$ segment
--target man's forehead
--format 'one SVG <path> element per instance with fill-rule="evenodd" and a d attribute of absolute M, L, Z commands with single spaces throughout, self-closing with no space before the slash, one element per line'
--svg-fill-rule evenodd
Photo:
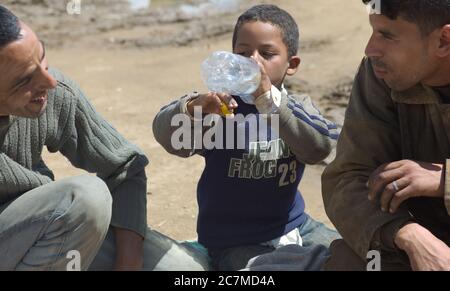
<path fill-rule="evenodd" d="M 400 34 L 407 32 L 415 32 L 419 33 L 420 31 L 418 25 L 414 23 L 407 20 L 400 15 L 394 20 L 391 19 L 383 15 L 370 15 L 370 23 L 373 28 L 378 30 L 382 30 Z"/>
<path fill-rule="evenodd" d="M 36 50 L 40 49 L 40 44 L 36 36 L 31 30 L 22 28 L 21 33 L 21 38 L 11 43 L 0 49 L 0 63 L 4 66 L 10 67 L 11 65 L 15 65 L 21 67 L 25 67 L 31 64 L 34 60 L 36 56 Z"/>

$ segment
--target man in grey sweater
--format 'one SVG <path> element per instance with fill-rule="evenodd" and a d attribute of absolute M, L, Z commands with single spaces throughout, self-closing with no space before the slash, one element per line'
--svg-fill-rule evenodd
<path fill-rule="evenodd" d="M 69 80 L 56 70 L 48 68 L 44 45 L 32 30 L 0 4 L 0 270 L 65 270 L 69 269 L 94 270 L 205 270 L 207 264 L 194 254 L 168 238 L 147 228 L 146 217 L 146 179 L 145 170 L 148 160 L 140 149 L 128 142 L 96 112 L 76 84 Z M 51 171 L 46 166 L 41 156 L 44 145 L 52 153 L 61 152 L 74 166 L 98 175 L 71 178 L 56 182 Z"/>

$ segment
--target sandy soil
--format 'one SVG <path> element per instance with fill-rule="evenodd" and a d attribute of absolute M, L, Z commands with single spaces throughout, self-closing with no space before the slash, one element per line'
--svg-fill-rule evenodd
<path fill-rule="evenodd" d="M 203 160 L 199 157 L 184 159 L 168 155 L 155 140 L 151 131 L 151 122 L 160 108 L 172 100 L 192 90 L 207 91 L 200 80 L 200 63 L 214 50 L 230 50 L 232 28 L 239 13 L 254 3 L 267 3 L 271 1 L 244 1 L 236 11 L 201 18 L 181 19 L 175 7 L 166 8 L 166 4 L 156 0 L 150 10 L 133 13 L 123 9 L 119 1 L 109 1 L 109 8 L 93 9 L 78 16 L 67 15 L 62 7 L 54 8 L 52 0 L 21 0 L 10 6 L 49 43 L 48 54 L 51 65 L 58 68 L 79 83 L 99 112 L 105 117 L 127 138 L 142 148 L 149 156 L 151 163 L 147 170 L 148 178 L 148 222 L 154 228 L 177 239 L 187 239 L 196 237 L 195 229 L 197 212 L 196 195 L 196 185 L 203 166 Z M 301 34 L 301 50 L 302 64 L 299 73 L 288 81 L 288 87 L 294 91 L 308 92 L 327 116 L 341 125 L 351 82 L 363 55 L 365 45 L 370 33 L 367 13 L 359 0 L 280 0 L 271 2 L 289 11 L 299 23 Z M 316 218 L 329 223 L 323 209 L 320 185 L 320 176 L 324 168 L 324 164 L 308 167 L 300 186 L 307 204 L 307 211 Z M 55 172 L 57 179 L 82 173 L 70 166 L 63 157 L 46 153 L 45 158 L 48 164 Z M 178 1 L 170 1 L 171 6 Z"/>

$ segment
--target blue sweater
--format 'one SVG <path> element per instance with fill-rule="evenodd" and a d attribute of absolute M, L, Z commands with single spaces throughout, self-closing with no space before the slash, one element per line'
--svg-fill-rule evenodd
<path fill-rule="evenodd" d="M 199 208 L 199 214 L 197 228 L 200 243 L 211 249 L 224 248 L 242 245 L 262 243 L 279 237 L 289 232 L 303 223 L 305 219 L 304 211 L 305 207 L 304 201 L 297 189 L 304 171 L 304 164 L 300 163 L 281 139 L 277 138 L 272 141 L 269 127 L 266 139 L 250 143 L 248 139 L 248 124 L 246 124 L 246 150 L 213 149 L 201 152 L 205 159 L 206 165 L 198 185 L 197 193 Z M 246 115 L 251 114 L 259 115 L 256 106 L 246 104 L 236 97 L 239 106 L 236 113 Z M 260 158 L 260 153 L 274 152 L 273 159 L 267 160 Z M 234 130 L 236 140 L 238 131 Z"/>
<path fill-rule="evenodd" d="M 278 136 L 270 132 L 256 140 L 247 140 L 244 149 L 227 150 L 223 149 L 204 150 L 196 149 L 192 140 L 190 147 L 174 148 L 171 139 L 180 126 L 171 126 L 174 117 L 180 114 L 187 114 L 186 103 L 196 95 L 187 95 L 161 109 L 153 123 L 153 132 L 156 139 L 169 153 L 185 158 L 197 154 L 202 155 L 205 159 L 206 165 L 199 182 L 197 191 L 199 210 L 197 229 L 200 243 L 211 249 L 219 249 L 242 245 L 263 243 L 282 236 L 302 224 L 306 218 L 304 201 L 297 189 L 304 171 L 305 164 L 315 164 L 328 156 L 338 136 L 338 130 L 335 124 L 324 118 L 307 95 L 290 95 L 283 90 L 280 97 L 281 102 L 276 111 L 279 121 L 279 129 Z M 252 115 L 259 116 L 259 112 L 266 112 L 261 103 L 255 106 L 246 104 L 236 97 L 239 106 L 235 114 Z M 240 134 L 249 138 L 254 131 L 249 129 L 247 123 L 243 122 L 238 127 L 245 126 L 245 132 L 235 130 L 235 135 Z M 191 135 L 195 134 L 195 127 L 191 124 Z M 207 137 L 210 133 L 206 130 L 203 137 Z M 227 144 L 225 135 L 223 145 Z"/>

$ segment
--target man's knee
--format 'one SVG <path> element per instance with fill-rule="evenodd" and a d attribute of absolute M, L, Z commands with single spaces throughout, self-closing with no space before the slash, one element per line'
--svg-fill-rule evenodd
<path fill-rule="evenodd" d="M 365 271 L 367 268 L 367 263 L 363 260 L 348 246 L 344 240 L 339 239 L 332 242 L 330 246 L 330 250 L 331 256 L 325 264 L 323 269 L 326 271 Z"/>
<path fill-rule="evenodd" d="M 84 202 L 87 203 L 93 207 L 101 207 L 110 206 L 112 203 L 112 198 L 109 190 L 107 186 L 104 181 L 99 178 L 94 176 L 86 175 L 67 179 L 62 181 L 64 184 L 65 188 L 70 190 L 69 191 L 74 195 L 79 197 L 74 197 L 80 199 Z"/>
<path fill-rule="evenodd" d="M 89 175 L 71 178 L 61 181 L 67 193 L 71 196 L 70 212 L 68 216 L 70 220 L 77 220 L 81 219 L 84 224 L 98 228 L 106 233 L 110 222 L 112 209 L 112 198 L 109 190 L 105 183 L 100 179 L 96 177 Z"/>

